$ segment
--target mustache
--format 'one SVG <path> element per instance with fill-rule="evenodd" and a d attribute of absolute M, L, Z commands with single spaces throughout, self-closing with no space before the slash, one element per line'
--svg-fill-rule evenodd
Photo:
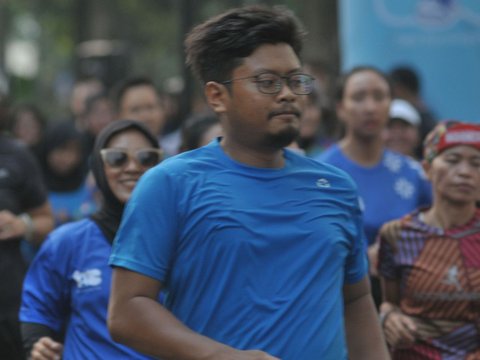
<path fill-rule="evenodd" d="M 271 111 L 268 116 L 271 118 L 275 116 L 288 114 L 289 115 L 294 115 L 298 117 L 299 117 L 303 114 L 302 113 L 298 108 L 292 107 L 285 107 L 280 109 Z"/>

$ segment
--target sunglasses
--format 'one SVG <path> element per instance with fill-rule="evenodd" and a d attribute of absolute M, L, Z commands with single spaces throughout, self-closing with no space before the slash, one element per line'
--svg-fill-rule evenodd
<path fill-rule="evenodd" d="M 140 166 L 145 167 L 152 167 L 156 165 L 162 161 L 163 157 L 162 150 L 154 148 L 147 148 L 130 151 L 123 149 L 109 148 L 100 150 L 100 153 L 104 162 L 109 166 L 113 168 L 120 168 L 126 165 L 130 159 L 134 159 Z"/>

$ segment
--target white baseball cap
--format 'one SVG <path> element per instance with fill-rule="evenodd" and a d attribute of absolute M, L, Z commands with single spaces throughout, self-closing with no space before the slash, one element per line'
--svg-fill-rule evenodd
<path fill-rule="evenodd" d="M 421 119 L 419 114 L 417 110 L 408 102 L 404 100 L 400 99 L 394 99 L 391 103 L 390 107 L 389 114 L 390 119 L 400 119 L 414 126 L 419 126 Z"/>

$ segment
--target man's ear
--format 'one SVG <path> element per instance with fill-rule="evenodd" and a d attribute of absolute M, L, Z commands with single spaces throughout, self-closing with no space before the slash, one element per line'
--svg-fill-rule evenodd
<path fill-rule="evenodd" d="M 230 96 L 227 88 L 223 85 L 217 82 L 213 81 L 208 81 L 204 87 L 204 92 L 207 102 L 212 109 L 215 113 L 220 114 L 226 112 L 227 106 Z"/>

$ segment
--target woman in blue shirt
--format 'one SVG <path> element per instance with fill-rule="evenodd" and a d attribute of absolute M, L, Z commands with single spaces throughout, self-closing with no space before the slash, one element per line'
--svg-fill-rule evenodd
<path fill-rule="evenodd" d="M 157 140 L 144 125 L 138 122 L 127 120 L 120 120 L 112 123 L 99 134 L 92 155 L 92 171 L 103 199 L 102 208 L 89 218 L 61 226 L 51 233 L 34 260 L 25 279 L 20 314 L 25 349 L 32 359 L 55 359 L 61 356 L 68 359 L 121 358 L 148 358 L 112 341 L 106 327 L 106 319 L 110 286 L 111 270 L 108 263 L 112 243 L 122 215 L 124 206 L 141 175 L 150 168 L 161 161 L 161 153 Z"/>

